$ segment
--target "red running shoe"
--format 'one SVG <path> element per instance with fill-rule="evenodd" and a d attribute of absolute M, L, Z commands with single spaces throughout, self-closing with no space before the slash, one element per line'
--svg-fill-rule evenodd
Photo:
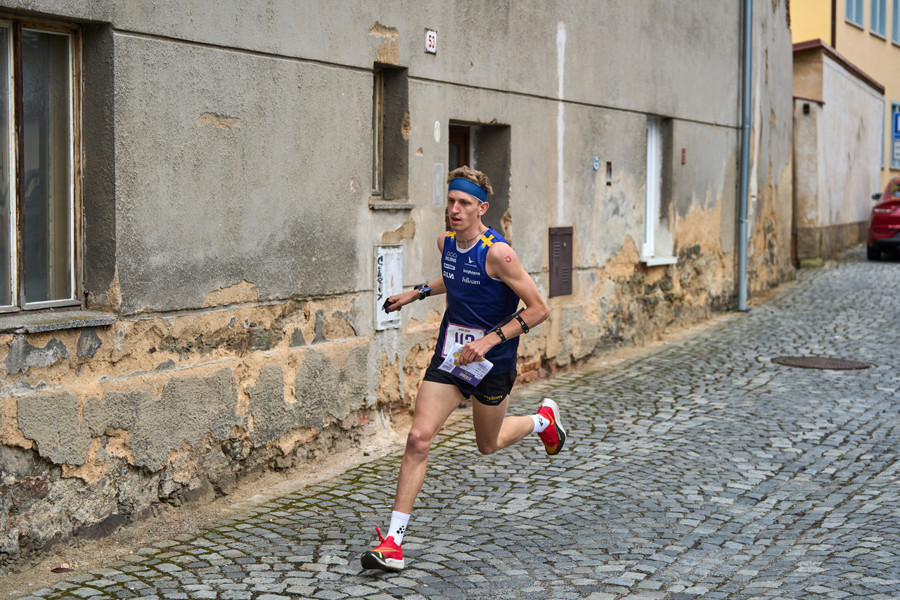
<path fill-rule="evenodd" d="M 401 547 L 394 542 L 393 536 L 384 538 L 377 526 L 376 531 L 380 541 L 380 545 L 371 550 L 364 552 L 361 556 L 361 564 L 364 569 L 379 569 L 387 571 L 398 571 L 403 569 L 405 565 Z"/>
<path fill-rule="evenodd" d="M 566 433 L 560 421 L 559 409 L 556 403 L 550 399 L 544 399 L 537 413 L 550 421 L 550 425 L 542 432 L 538 434 L 545 447 L 546 451 L 548 455 L 554 455 L 560 452 L 563 448 L 566 438 Z"/>

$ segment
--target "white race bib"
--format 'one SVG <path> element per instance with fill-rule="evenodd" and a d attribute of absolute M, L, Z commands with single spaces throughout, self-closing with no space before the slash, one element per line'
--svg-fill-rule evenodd
<path fill-rule="evenodd" d="M 465 326 L 449 323 L 445 334 L 445 338 L 442 350 L 442 356 L 446 357 L 455 343 L 463 346 L 469 342 L 482 338 L 485 334 L 484 330 L 477 328 Z"/>

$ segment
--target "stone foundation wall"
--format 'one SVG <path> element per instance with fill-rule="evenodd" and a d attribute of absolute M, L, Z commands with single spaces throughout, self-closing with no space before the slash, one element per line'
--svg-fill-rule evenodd
<path fill-rule="evenodd" d="M 404 331 L 357 337 L 360 314 L 357 296 L 322 300 L 221 307 L 203 313 L 121 319 L 111 326 L 0 336 L 3 384 L 0 402 L 0 469 L 4 494 L 0 497 L 0 570 L 9 569 L 71 539 L 104 535 L 165 505 L 208 501 L 229 493 L 240 479 L 249 479 L 269 469 L 309 468 L 322 453 L 356 445 L 363 436 L 383 433 L 398 412 L 411 412 L 412 401 L 434 347 L 443 299 L 430 298 L 429 317 L 421 322 L 410 319 Z M 637 252 L 630 240 L 618 257 L 601 270 L 581 271 L 577 278 L 582 305 L 555 305 L 553 317 L 528 335 L 520 346 L 519 384 L 580 363 L 613 348 L 642 343 L 672 326 L 699 321 L 733 303 L 732 289 L 717 279 L 727 258 L 694 245 L 680 250 L 677 265 L 647 268 L 634 261 Z"/>
<path fill-rule="evenodd" d="M 811 227 L 797 228 L 797 256 L 801 266 L 819 264 L 823 261 L 834 257 L 841 251 L 861 243 L 865 243 L 867 238 L 867 223 L 863 222 L 817 227 Z"/>

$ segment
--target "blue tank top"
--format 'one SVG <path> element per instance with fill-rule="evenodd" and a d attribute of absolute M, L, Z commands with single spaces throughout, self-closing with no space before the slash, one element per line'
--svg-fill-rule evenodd
<path fill-rule="evenodd" d="M 494 228 L 489 228 L 472 247 L 464 250 L 457 249 L 456 232 L 447 232 L 444 242 L 442 257 L 442 276 L 447 292 L 447 307 L 442 320 L 436 351 L 444 355 L 455 340 L 462 345 L 483 335 L 516 310 L 520 299 L 506 283 L 487 275 L 485 266 L 488 250 L 495 242 L 507 242 Z M 518 336 L 495 346 L 484 357 L 495 365 L 490 372 L 496 374 L 514 371 L 516 367 L 518 341 Z"/>

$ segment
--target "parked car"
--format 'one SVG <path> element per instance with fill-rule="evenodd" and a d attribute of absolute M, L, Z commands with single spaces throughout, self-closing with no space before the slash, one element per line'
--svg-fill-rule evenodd
<path fill-rule="evenodd" d="M 877 193 L 872 196 L 876 203 L 872 210 L 868 224 L 867 249 L 867 259 L 875 261 L 881 259 L 882 250 L 895 251 L 900 250 L 900 177 L 895 177 L 890 180 L 882 193 Z"/>

